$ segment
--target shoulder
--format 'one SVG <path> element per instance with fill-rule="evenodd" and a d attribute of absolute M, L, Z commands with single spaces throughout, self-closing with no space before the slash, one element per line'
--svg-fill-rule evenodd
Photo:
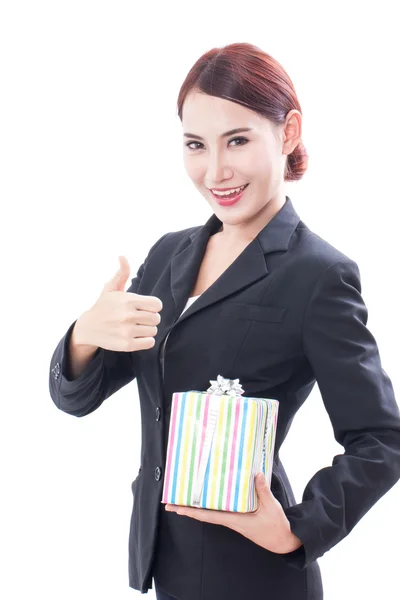
<path fill-rule="evenodd" d="M 166 252 L 171 251 L 176 249 L 179 251 L 181 245 L 188 242 L 190 238 L 190 236 L 200 230 L 202 226 L 197 226 L 193 227 L 187 228 L 180 230 L 167 232 L 162 235 L 153 245 L 150 250 L 149 254 L 153 254 L 153 252 L 157 249 L 162 252 Z"/>
<path fill-rule="evenodd" d="M 301 220 L 296 230 L 297 238 L 297 242 L 294 254 L 304 267 L 317 279 L 326 271 L 331 269 L 335 270 L 335 265 L 343 265 L 358 269 L 356 261 L 351 257 L 313 231 L 304 223 Z"/>

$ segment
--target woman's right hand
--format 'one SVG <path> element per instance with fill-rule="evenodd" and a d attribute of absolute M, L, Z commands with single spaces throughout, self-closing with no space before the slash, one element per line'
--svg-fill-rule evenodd
<path fill-rule="evenodd" d="M 119 256 L 120 268 L 113 278 L 106 283 L 101 294 L 95 304 L 78 319 L 74 328 L 74 339 L 77 344 L 102 348 L 115 351 L 131 352 L 149 349 L 155 345 L 155 337 L 158 331 L 157 325 L 162 321 L 159 313 L 162 309 L 162 302 L 158 297 L 142 295 L 123 291 L 130 276 L 130 269 L 128 261 L 124 256 Z"/>

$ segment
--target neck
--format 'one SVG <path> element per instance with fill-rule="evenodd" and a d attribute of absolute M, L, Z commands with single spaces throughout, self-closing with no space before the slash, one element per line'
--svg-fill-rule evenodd
<path fill-rule="evenodd" d="M 227 244 L 233 244 L 248 243 L 254 240 L 258 234 L 272 219 L 280 210 L 284 205 L 286 201 L 286 197 L 283 192 L 269 200 L 263 208 L 247 222 L 234 225 L 223 223 L 220 229 L 215 235 L 217 239 Z"/>

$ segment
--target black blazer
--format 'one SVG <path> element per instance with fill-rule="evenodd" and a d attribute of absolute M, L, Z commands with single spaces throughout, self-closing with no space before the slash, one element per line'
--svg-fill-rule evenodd
<path fill-rule="evenodd" d="M 51 397 L 58 408 L 79 418 L 92 412 L 119 389 L 137 377 L 142 419 L 141 469 L 132 484 L 133 506 L 129 539 L 129 585 L 145 594 L 152 585 L 153 575 L 163 589 L 181 600 L 238 600 L 262 598 L 293 600 L 314 600 L 323 598 L 318 559 L 347 535 L 361 518 L 400 478 L 400 415 L 389 377 L 383 369 L 375 339 L 367 327 L 367 310 L 361 295 L 360 274 L 356 263 L 310 230 L 297 214 L 289 197 L 283 207 L 228 268 L 180 317 L 196 279 L 209 237 L 218 231 L 222 223 L 214 213 L 205 225 L 167 233 L 154 244 L 127 291 L 160 297 L 163 307 L 154 348 L 129 354 L 99 349 L 85 371 L 73 382 L 67 378 L 67 348 L 75 320 L 58 344 L 51 359 L 49 383 Z M 271 489 L 284 508 L 294 533 L 302 540 L 304 546 L 283 556 L 266 550 L 230 529 L 165 512 L 161 497 L 172 392 L 207 389 L 218 374 L 231 379 L 239 378 L 246 396 L 276 398 L 280 403 Z M 332 465 L 319 470 L 306 485 L 301 503 L 297 503 L 278 453 L 295 415 L 317 382 L 336 437 L 345 452 L 333 458 Z M 161 360 L 162 343 L 169 332 L 163 366 Z"/>

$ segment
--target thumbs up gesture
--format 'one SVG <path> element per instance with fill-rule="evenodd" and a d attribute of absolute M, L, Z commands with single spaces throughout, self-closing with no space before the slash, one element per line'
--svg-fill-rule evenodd
<path fill-rule="evenodd" d="M 153 348 L 161 317 L 159 313 L 162 309 L 162 303 L 160 299 L 154 296 L 141 295 L 124 291 L 130 275 L 130 269 L 128 261 L 124 256 L 119 256 L 120 268 L 110 280 L 106 282 L 99 297 L 93 306 L 81 316 L 76 324 L 76 339 L 80 344 L 118 351 L 131 352 Z"/>

